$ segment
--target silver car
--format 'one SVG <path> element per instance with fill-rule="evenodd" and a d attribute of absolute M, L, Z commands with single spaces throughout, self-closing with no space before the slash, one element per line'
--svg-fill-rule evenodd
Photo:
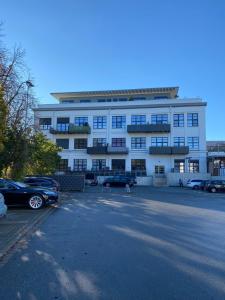
<path fill-rule="evenodd" d="M 7 206 L 5 204 L 4 197 L 0 192 L 0 217 L 2 217 L 6 215 L 7 210 Z"/>

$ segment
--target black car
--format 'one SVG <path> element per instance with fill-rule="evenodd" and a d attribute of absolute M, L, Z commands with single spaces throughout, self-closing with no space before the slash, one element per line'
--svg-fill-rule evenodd
<path fill-rule="evenodd" d="M 131 188 L 134 184 L 134 183 L 132 179 L 128 177 L 124 176 L 112 176 L 114 177 L 110 177 L 104 180 L 106 181 L 103 182 L 103 186 L 118 187 L 124 187 L 128 184 Z"/>
<path fill-rule="evenodd" d="M 35 187 L 41 187 L 50 189 L 54 191 L 59 191 L 60 187 L 59 183 L 55 180 L 49 177 L 37 177 L 31 176 L 33 177 L 27 177 L 24 179 L 24 183 L 30 186 Z"/>
<path fill-rule="evenodd" d="M 43 188 L 33 188 L 23 183 L 10 180 L 0 179 L 0 193 L 2 193 L 5 199 L 5 204 L 8 206 L 27 206 L 31 208 L 32 209 L 39 209 L 44 206 L 48 204 L 56 202 L 58 199 L 58 193 L 54 191 Z"/>
<path fill-rule="evenodd" d="M 205 191 L 207 190 L 208 186 L 210 183 L 210 181 L 208 180 L 202 180 L 199 186 L 199 189 Z"/>
<path fill-rule="evenodd" d="M 223 180 L 213 180 L 212 182 L 211 180 L 207 187 L 207 190 L 210 192 L 215 193 L 219 191 L 225 191 L 225 181 Z"/>

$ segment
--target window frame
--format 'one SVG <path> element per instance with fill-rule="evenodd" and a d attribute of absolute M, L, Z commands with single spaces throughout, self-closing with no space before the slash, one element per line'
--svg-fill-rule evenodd
<path fill-rule="evenodd" d="M 173 114 L 173 126 L 176 127 L 184 127 L 184 113 L 175 113 L 177 114 Z"/>
<path fill-rule="evenodd" d="M 168 141 L 169 143 L 168 137 L 151 137 L 151 146 L 154 147 L 168 147 Z"/>
<path fill-rule="evenodd" d="M 145 125 L 146 123 L 146 115 L 131 115 L 131 125 Z"/>
<path fill-rule="evenodd" d="M 74 149 L 79 150 L 87 149 L 87 138 L 75 138 L 74 141 Z"/>
<path fill-rule="evenodd" d="M 112 129 L 121 129 L 126 127 L 126 116 L 124 115 L 114 115 L 116 116 L 112 116 Z"/>
<path fill-rule="evenodd" d="M 185 146 L 185 137 L 179 137 L 181 136 L 177 137 L 174 137 L 173 140 L 173 145 L 176 147 L 181 147 Z"/>
<path fill-rule="evenodd" d="M 146 137 L 131 137 L 131 149 L 134 150 L 145 150 L 146 148 Z"/>
<path fill-rule="evenodd" d="M 146 159 L 131 159 L 131 171 L 146 171 Z M 134 167 L 135 165 L 135 169 Z"/>
<path fill-rule="evenodd" d="M 199 150 L 199 137 L 193 136 L 195 137 L 188 137 L 187 140 L 188 146 L 190 150 L 197 150 L 195 151 Z"/>
<path fill-rule="evenodd" d="M 199 125 L 199 114 L 197 113 L 187 113 L 187 127 L 198 127 Z"/>
<path fill-rule="evenodd" d="M 87 169 L 87 159 L 83 159 L 75 158 L 74 160 L 73 167 L 74 171 L 86 171 Z M 77 163 L 79 164 L 76 164 Z"/>
<path fill-rule="evenodd" d="M 94 116 L 93 119 L 93 129 L 106 129 L 107 127 L 107 116 Z"/>
<path fill-rule="evenodd" d="M 168 121 L 168 114 L 152 114 L 151 117 L 151 124 L 155 125 L 160 124 L 169 124 Z"/>
<path fill-rule="evenodd" d="M 126 147 L 126 138 L 112 138 L 111 142 L 111 146 L 114 147 Z"/>

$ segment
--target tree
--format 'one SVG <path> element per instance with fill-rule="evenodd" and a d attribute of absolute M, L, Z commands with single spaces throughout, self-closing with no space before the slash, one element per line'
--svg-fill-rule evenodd
<path fill-rule="evenodd" d="M 58 166 L 60 161 L 60 157 L 58 153 L 61 149 L 51 141 L 45 137 L 42 133 L 38 132 L 37 133 L 36 132 L 32 138 L 32 140 L 30 146 L 30 157 L 29 162 L 27 168 L 27 175 L 33 175 L 38 174 L 47 175 L 51 174 L 56 170 Z"/>
<path fill-rule="evenodd" d="M 3 92 L 0 86 L 0 155 L 3 150 L 4 145 L 4 141 L 6 126 L 7 111 L 7 107 L 4 101 L 3 96 Z"/>

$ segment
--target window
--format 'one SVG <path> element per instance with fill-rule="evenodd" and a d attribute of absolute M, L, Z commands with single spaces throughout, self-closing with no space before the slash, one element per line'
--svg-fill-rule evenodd
<path fill-rule="evenodd" d="M 112 159 L 112 170 L 121 170 L 125 171 L 125 159 Z"/>
<path fill-rule="evenodd" d="M 184 114 L 174 114 L 173 117 L 173 126 L 176 127 L 184 127 Z"/>
<path fill-rule="evenodd" d="M 187 126 L 190 127 L 197 127 L 198 125 L 198 113 L 188 113 L 187 116 Z"/>
<path fill-rule="evenodd" d="M 144 137 L 132 137 L 131 140 L 131 149 L 145 149 L 146 147 L 146 138 Z"/>
<path fill-rule="evenodd" d="M 83 126 L 88 124 L 88 117 L 75 117 L 75 125 L 78 126 Z"/>
<path fill-rule="evenodd" d="M 64 149 L 69 149 L 69 139 L 56 139 L 56 142 L 57 146 L 58 146 Z"/>
<path fill-rule="evenodd" d="M 131 159 L 131 171 L 135 171 L 146 170 L 146 163 L 145 159 Z"/>
<path fill-rule="evenodd" d="M 89 99 L 83 99 L 79 101 L 81 102 L 79 103 L 88 103 L 92 101 Z"/>
<path fill-rule="evenodd" d="M 189 172 L 192 173 L 198 173 L 199 171 L 199 160 L 190 160 L 189 163 Z"/>
<path fill-rule="evenodd" d="M 126 147 L 126 138 L 112 138 L 112 147 Z"/>
<path fill-rule="evenodd" d="M 68 159 L 60 159 L 59 165 L 58 168 L 59 170 L 63 171 L 68 169 Z"/>
<path fill-rule="evenodd" d="M 132 115 L 131 118 L 131 124 L 134 125 L 141 125 L 146 124 L 146 116 L 144 115 Z"/>
<path fill-rule="evenodd" d="M 45 130 L 50 129 L 51 125 L 51 118 L 40 118 L 39 121 L 39 125 L 41 130 Z"/>
<path fill-rule="evenodd" d="M 151 145 L 155 147 L 161 147 L 168 146 L 168 137 L 152 137 L 151 140 Z"/>
<path fill-rule="evenodd" d="M 93 147 L 102 146 L 106 146 L 106 138 L 93 138 Z"/>
<path fill-rule="evenodd" d="M 188 145 L 190 150 L 199 150 L 199 137 L 188 137 Z"/>
<path fill-rule="evenodd" d="M 87 139 L 79 138 L 78 139 L 74 139 L 74 149 L 86 149 L 87 147 Z"/>
<path fill-rule="evenodd" d="M 96 171 L 105 169 L 106 167 L 106 159 L 93 159 L 92 162 L 92 170 Z"/>
<path fill-rule="evenodd" d="M 161 165 L 155 165 L 155 174 L 165 174 L 165 166 Z"/>
<path fill-rule="evenodd" d="M 105 129 L 106 127 L 106 123 L 107 119 L 106 116 L 94 116 L 93 121 L 93 128 L 96 129 Z"/>
<path fill-rule="evenodd" d="M 179 173 L 184 173 L 185 171 L 185 160 L 181 159 L 175 159 L 174 162 L 174 172 Z"/>
<path fill-rule="evenodd" d="M 126 124 L 126 116 L 112 116 L 112 128 L 125 128 Z"/>
<path fill-rule="evenodd" d="M 68 131 L 69 126 L 69 122 L 70 122 L 69 118 L 57 118 L 57 130 L 60 131 Z"/>
<path fill-rule="evenodd" d="M 154 124 L 168 124 L 168 115 L 166 114 L 153 114 L 151 117 L 151 123 Z"/>
<path fill-rule="evenodd" d="M 74 159 L 74 171 L 83 171 L 87 170 L 87 159 Z"/>
<path fill-rule="evenodd" d="M 174 146 L 178 147 L 185 146 L 185 138 L 183 137 L 174 137 Z"/>

